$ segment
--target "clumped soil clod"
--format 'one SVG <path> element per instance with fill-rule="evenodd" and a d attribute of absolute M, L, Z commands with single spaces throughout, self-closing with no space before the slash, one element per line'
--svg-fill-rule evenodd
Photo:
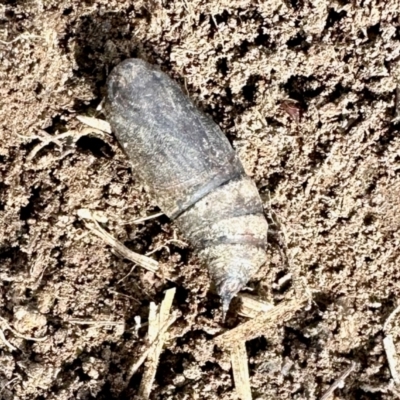
<path fill-rule="evenodd" d="M 152 399 L 236 399 L 229 356 L 215 344 L 214 338 L 223 332 L 219 302 L 205 270 L 165 216 L 133 225 L 133 221 L 160 211 L 135 179 L 132 170 L 113 135 L 86 131 L 76 116 L 102 117 L 96 109 L 103 96 L 106 77 L 115 65 L 129 57 L 139 57 L 155 64 L 180 83 L 197 105 L 217 122 L 228 137 L 259 190 L 271 220 L 268 261 L 250 282 L 251 294 L 274 304 L 302 295 L 311 295 L 314 301 L 288 321 L 246 344 L 253 399 L 319 399 L 354 362 L 355 369 L 333 393 L 341 399 L 393 399 L 395 392 L 383 344 L 383 324 L 399 303 L 400 151 L 397 87 L 400 80 L 399 6 L 396 1 L 312 1 L 210 1 L 10 0 L 0 3 L 0 319 L 0 397 L 6 399 L 105 399 L 130 398 L 137 394 L 142 370 L 137 371 L 125 393 L 118 395 L 131 365 L 144 350 L 150 302 L 161 303 L 165 289 L 177 287 L 173 306 L 181 315 L 170 329 L 151 393 Z M 99 224 L 132 251 L 150 255 L 159 263 L 161 274 L 149 272 L 114 254 L 102 240 L 91 234 L 77 212 L 85 208 L 101 216 Z M 389 332 L 400 355 L 400 323 L 396 317 L 392 319 Z M 228 329 L 248 320 L 232 312 L 227 321 Z"/>

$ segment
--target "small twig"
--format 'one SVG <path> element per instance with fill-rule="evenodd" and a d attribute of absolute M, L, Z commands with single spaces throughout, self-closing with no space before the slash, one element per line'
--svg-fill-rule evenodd
<path fill-rule="evenodd" d="M 355 362 L 351 362 L 351 365 L 340 375 L 338 379 L 334 381 L 334 382 L 325 393 L 321 398 L 320 400 L 327 400 L 332 396 L 334 391 L 339 387 L 344 384 L 345 379 L 355 370 L 357 365 Z"/>
<path fill-rule="evenodd" d="M 101 135 L 105 135 L 103 131 L 93 128 L 85 128 L 79 131 L 75 130 L 70 130 L 66 132 L 52 136 L 45 131 L 41 131 L 41 135 L 30 136 L 29 139 L 39 139 L 40 143 L 34 147 L 34 148 L 27 157 L 27 160 L 32 160 L 40 150 L 52 142 L 56 144 L 61 148 L 63 147 L 63 143 L 59 141 L 65 139 L 68 137 L 72 137 L 76 143 L 82 136 L 94 133 L 97 133 Z"/>

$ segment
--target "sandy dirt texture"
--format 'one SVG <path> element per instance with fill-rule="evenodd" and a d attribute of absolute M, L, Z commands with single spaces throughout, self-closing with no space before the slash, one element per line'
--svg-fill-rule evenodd
<path fill-rule="evenodd" d="M 274 304 L 307 295 L 314 301 L 265 336 L 246 342 L 253 399 L 320 399 L 337 378 L 354 364 L 354 370 L 335 390 L 332 399 L 393 399 L 397 397 L 383 345 L 385 321 L 400 302 L 400 140 L 396 88 L 400 81 L 400 3 L 395 0 L 378 1 L 266 0 L 151 0 L 4 0 L 0 2 L 0 394 L 2 400 L 133 399 L 137 394 L 143 369 L 139 369 L 124 392 L 120 393 L 129 369 L 145 347 L 150 302 L 160 303 L 167 288 L 177 287 L 173 307 L 180 315 L 171 328 L 158 368 L 150 399 L 236 399 L 229 355 L 215 345 L 214 337 L 248 320 L 236 315 L 234 303 L 225 326 L 221 324 L 221 306 L 204 268 L 178 231 L 165 215 L 136 225 L 131 221 L 160 211 L 136 181 L 129 163 L 112 134 L 85 131 L 77 115 L 105 118 L 96 110 L 104 95 L 105 79 L 114 66 L 128 57 L 139 57 L 157 65 L 179 83 L 200 108 L 213 117 L 227 135 L 260 191 L 271 226 L 267 264 L 253 277 L 246 292 Z M 89 231 L 77 212 L 82 208 L 98 213 L 103 228 L 132 250 L 158 261 L 166 279 L 121 258 Z M 400 320 L 396 315 L 389 325 L 395 348 L 400 355 Z"/>

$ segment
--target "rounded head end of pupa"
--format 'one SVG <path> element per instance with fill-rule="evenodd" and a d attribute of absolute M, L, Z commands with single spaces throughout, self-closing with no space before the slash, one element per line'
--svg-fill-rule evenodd
<path fill-rule="evenodd" d="M 221 282 L 221 283 L 218 287 L 218 292 L 221 298 L 222 306 L 222 311 L 223 323 L 229 310 L 230 304 L 232 300 L 243 287 L 244 286 L 243 282 L 239 279 L 235 278 L 230 278 Z"/>

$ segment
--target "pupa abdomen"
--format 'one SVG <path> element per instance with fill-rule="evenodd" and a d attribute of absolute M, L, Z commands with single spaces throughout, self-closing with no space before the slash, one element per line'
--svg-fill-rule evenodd
<path fill-rule="evenodd" d="M 255 185 L 245 173 L 241 163 L 226 137 L 212 120 L 196 108 L 175 82 L 160 70 L 139 59 L 128 59 L 117 66 L 108 77 L 105 113 L 118 140 L 124 149 L 133 165 L 133 171 L 166 215 L 172 219 L 197 251 L 201 259 L 206 265 L 222 299 L 224 312 L 228 309 L 230 301 L 266 260 L 267 223 L 264 216 L 262 203 Z"/>

